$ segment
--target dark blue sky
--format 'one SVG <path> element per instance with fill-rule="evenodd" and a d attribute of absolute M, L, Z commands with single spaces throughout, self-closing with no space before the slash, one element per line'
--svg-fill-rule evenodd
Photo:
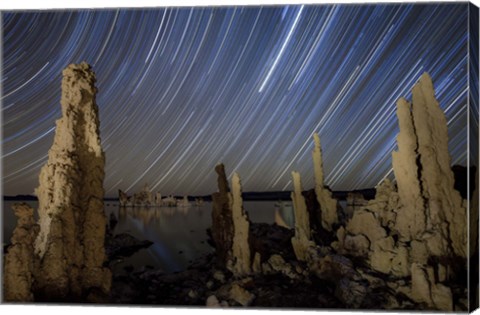
<path fill-rule="evenodd" d="M 140 10 L 98 10 L 3 13 L 3 140 L 3 194 L 32 193 L 38 182 L 39 169 L 46 163 L 48 150 L 52 144 L 56 119 L 60 117 L 61 70 L 70 63 L 89 62 L 97 74 L 102 143 L 107 157 L 105 187 L 107 196 L 115 196 L 118 189 L 136 192 L 146 183 L 163 194 L 209 194 L 216 190 L 215 164 L 224 162 L 229 176 L 234 170 L 240 174 L 245 191 L 292 189 L 290 174 L 292 170 L 300 171 L 305 188 L 313 187 L 312 132 L 319 132 L 322 143 L 327 184 L 336 190 L 373 187 L 386 176 L 392 177 L 391 156 L 398 128 L 395 113 L 395 101 L 402 96 L 410 97 L 410 89 L 424 71 L 431 74 L 441 106 L 446 112 L 449 128 L 452 163 L 466 164 L 468 3 L 451 4 L 339 5 L 179 8 Z"/>

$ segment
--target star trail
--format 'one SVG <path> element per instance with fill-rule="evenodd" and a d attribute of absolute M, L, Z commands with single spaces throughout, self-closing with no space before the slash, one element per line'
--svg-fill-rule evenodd
<path fill-rule="evenodd" d="M 318 131 L 322 143 L 326 184 L 336 191 L 373 187 L 386 177 L 392 178 L 391 153 L 396 147 L 395 138 L 398 132 L 395 102 L 402 96 L 411 97 L 410 89 L 425 70 L 432 76 L 438 100 L 445 111 L 449 127 L 449 146 L 453 164 L 467 165 L 468 40 L 468 3 L 446 4 L 299 5 L 284 6 L 216 7 L 2 12 L 3 42 L 2 106 L 3 122 L 2 153 L 4 195 L 31 194 L 37 185 L 40 168 L 45 164 L 55 131 L 55 120 L 60 118 L 61 70 L 69 64 L 86 61 L 92 65 L 97 77 L 102 144 L 106 154 L 106 175 L 104 185 L 107 196 L 116 196 L 118 188 L 135 193 L 147 182 L 153 190 L 166 194 L 209 194 L 217 190 L 214 165 L 223 162 L 230 177 L 235 170 L 240 174 L 245 191 L 291 190 L 290 171 L 300 171 L 304 188 L 313 188 L 312 134 Z"/>

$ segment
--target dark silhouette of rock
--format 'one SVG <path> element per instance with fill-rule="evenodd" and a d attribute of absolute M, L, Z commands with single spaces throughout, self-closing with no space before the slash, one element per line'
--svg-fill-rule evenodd
<path fill-rule="evenodd" d="M 214 168 L 218 175 L 217 182 L 219 191 L 212 194 L 212 224 L 211 233 L 213 242 L 215 246 L 218 262 L 225 267 L 226 262 L 231 258 L 231 250 L 233 243 L 233 237 L 234 233 L 233 228 L 233 223 L 232 212 L 229 203 L 229 193 L 230 191 L 223 164 L 219 164 Z"/>
<path fill-rule="evenodd" d="M 109 261 L 113 261 L 111 260 L 122 257 L 128 257 L 132 255 L 141 249 L 147 248 L 153 244 L 153 242 L 146 240 L 139 240 L 131 235 L 126 233 L 122 233 L 114 236 L 110 238 L 107 238 L 105 246 L 107 256 Z"/>

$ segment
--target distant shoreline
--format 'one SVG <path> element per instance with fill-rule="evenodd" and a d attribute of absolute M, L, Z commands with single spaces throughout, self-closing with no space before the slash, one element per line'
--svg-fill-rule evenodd
<path fill-rule="evenodd" d="M 277 201 L 281 200 L 286 201 L 291 201 L 291 191 L 272 191 L 270 192 L 245 192 L 241 195 L 244 201 Z M 333 197 L 339 200 L 346 200 L 348 193 L 359 193 L 363 195 L 365 199 L 373 199 L 375 195 L 375 191 L 374 187 L 369 189 L 366 189 L 350 191 L 333 191 L 332 193 Z M 38 197 L 31 195 L 19 195 L 15 196 L 3 196 L 3 201 L 38 201 Z M 193 201 L 197 198 L 201 198 L 206 201 L 211 201 L 211 195 L 205 195 L 203 196 L 189 196 L 189 200 Z M 110 197 L 106 197 L 103 201 L 117 201 L 118 203 L 119 198 Z M 184 197 L 182 196 L 174 196 L 179 199 Z"/>

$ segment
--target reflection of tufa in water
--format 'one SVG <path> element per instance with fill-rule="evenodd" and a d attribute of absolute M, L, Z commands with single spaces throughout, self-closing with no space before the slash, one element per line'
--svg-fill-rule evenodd
<path fill-rule="evenodd" d="M 141 192 L 135 194 L 129 197 L 126 193 L 119 189 L 119 202 L 121 207 L 191 207 L 192 205 L 189 200 L 187 195 L 182 198 L 184 199 L 178 199 L 171 195 L 167 197 L 163 198 L 160 192 L 153 194 L 150 190 L 148 184 L 146 184 Z M 195 198 L 195 205 L 201 207 L 204 203 L 203 198 Z"/>
<path fill-rule="evenodd" d="M 184 198 L 179 200 L 177 200 L 177 207 L 190 207 L 192 206 L 190 202 L 189 201 L 187 196 L 184 196 Z"/>

